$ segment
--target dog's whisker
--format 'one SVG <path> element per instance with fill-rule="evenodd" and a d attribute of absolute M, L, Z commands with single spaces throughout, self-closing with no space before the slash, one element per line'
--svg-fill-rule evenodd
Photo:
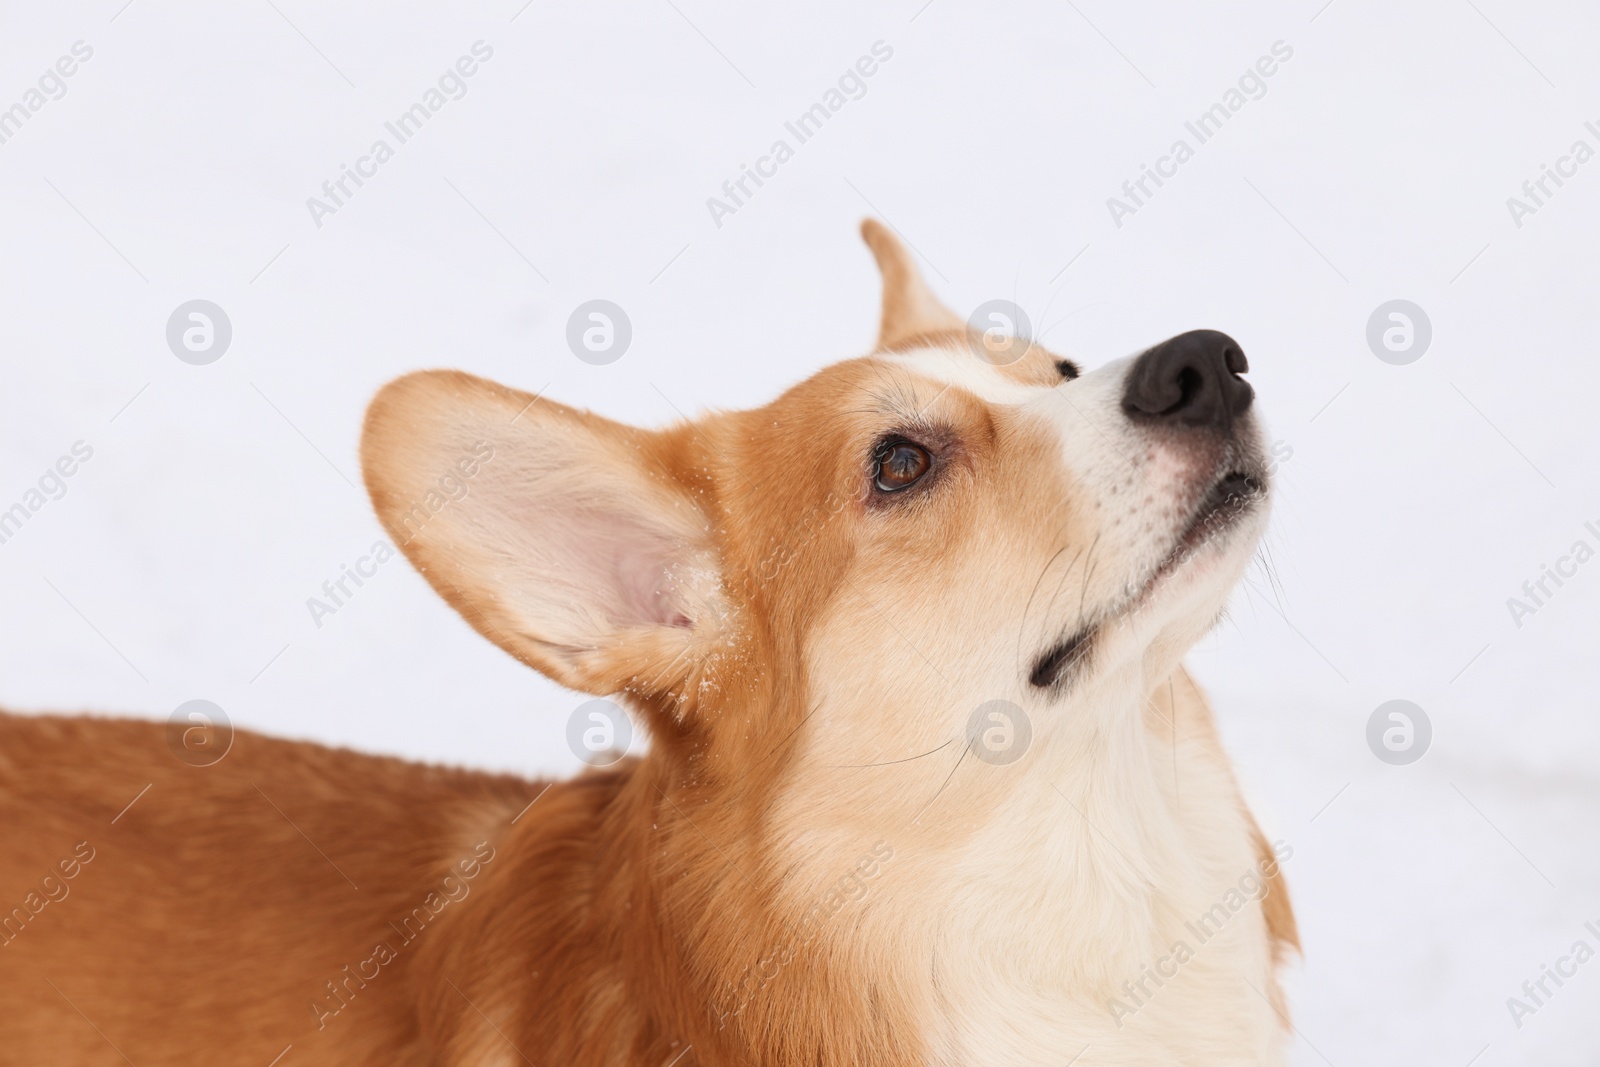
<path fill-rule="evenodd" d="M 946 748 L 956 740 L 952 738 L 933 749 L 918 755 L 895 760 L 863 764 L 849 765 L 836 765 L 830 769 L 864 769 L 882 767 L 902 764 L 925 758 Z"/>

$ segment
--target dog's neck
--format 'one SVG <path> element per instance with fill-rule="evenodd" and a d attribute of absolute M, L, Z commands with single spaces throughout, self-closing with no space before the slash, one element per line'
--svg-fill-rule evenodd
<path fill-rule="evenodd" d="M 620 1061 L 665 1062 L 692 1043 L 704 1064 L 869 1062 L 890 1067 L 1067 1063 L 1090 1035 L 1104 1063 L 1149 1063 L 1117 1048 L 1183 1047 L 1188 1035 L 1260 1033 L 1263 1048 L 1277 1030 L 1274 1016 L 1240 981 L 1271 991 L 1270 953 L 1259 911 L 1201 947 L 1186 930 L 1253 861 L 1249 825 L 1212 735 L 1184 700 L 1205 711 L 1184 674 L 1146 689 L 1142 667 L 1065 697 L 1038 730 L 1026 759 L 998 767 L 960 755 L 967 738 L 907 739 L 901 748 L 925 757 L 886 762 L 816 748 L 870 706 L 830 707 L 825 702 L 751 739 L 760 756 L 734 767 L 696 759 L 685 737 L 663 737 L 646 757 L 561 785 L 507 839 L 501 903 L 480 910 L 503 918 L 477 936 L 503 939 L 502 922 L 530 928 L 529 944 L 561 947 L 495 978 L 507 995 L 554 1012 L 601 1013 L 556 1032 L 607 1036 Z M 1182 972 L 1189 991 L 1125 992 L 1184 937 L 1200 951 Z M 741 705 L 730 686 L 716 696 L 721 722 L 771 722 L 772 708 Z M 484 959 L 464 937 L 439 939 L 445 969 Z M 1130 1024 L 1113 1010 L 1118 998 L 1138 1015 Z"/>
<path fill-rule="evenodd" d="M 1055 708 L 1056 721 L 1041 723 L 1026 759 L 1009 768 L 969 764 L 956 745 L 934 757 L 869 769 L 807 767 L 804 730 L 791 737 L 792 754 L 745 781 L 687 767 L 663 746 L 626 775 L 598 829 L 627 838 L 595 874 L 607 897 L 626 904 L 594 913 L 609 929 L 593 936 L 638 958 L 616 961 L 627 982 L 649 981 L 641 1002 L 670 1006 L 670 1015 L 646 1025 L 696 1035 L 708 1052 L 719 1045 L 732 1061 L 758 1053 L 762 1063 L 837 1057 L 806 1035 L 852 1033 L 866 1061 L 909 1064 L 912 1048 L 948 1063 L 989 1062 L 995 1048 L 1015 1062 L 1066 1062 L 1079 1048 L 1056 1047 L 1068 1033 L 1103 1030 L 1108 1044 L 1120 1036 L 1107 1004 L 1181 933 L 1183 921 L 1203 912 L 1223 884 L 1250 864 L 1251 842 L 1231 779 L 1206 750 L 1208 742 L 1147 684 L 1144 663 L 1102 672 Z M 870 792 L 881 808 L 826 795 L 867 773 L 882 775 Z M 1260 937 L 1210 958 L 1206 966 L 1231 974 L 1258 945 Z M 754 709 L 722 707 L 731 722 Z M 1050 1025 L 1024 1025 L 1042 1011 Z"/>
<path fill-rule="evenodd" d="M 951 838 L 906 861 L 872 906 L 881 943 L 918 946 L 924 957 L 918 992 L 920 1028 L 938 1062 L 957 1064 L 1062 1064 L 1074 1058 L 1092 1034 L 1105 1062 L 1118 1063 L 1113 1050 L 1130 1036 L 1112 1001 L 1141 1008 L 1141 1027 L 1198 1035 L 1220 1026 L 1248 1027 L 1271 1038 L 1276 1022 L 1262 1002 L 1219 1006 L 1210 1022 L 1167 1018 L 1185 999 L 1157 994 L 1132 1001 L 1122 983 L 1140 980 L 1177 940 L 1190 937 L 1183 924 L 1204 913 L 1254 862 L 1253 842 L 1231 776 L 1207 749 L 1209 737 L 1174 712 L 1172 699 L 1150 700 L 1140 669 L 1131 665 L 1121 677 L 1109 672 L 1061 707 L 1060 729 L 1036 733 L 1038 760 L 1019 773 L 1007 796 L 978 823 L 962 826 L 960 794 L 945 806 Z M 1231 943 L 1215 942 L 1191 968 L 1234 996 L 1241 974 L 1260 985 L 1269 953 L 1258 915 L 1253 926 L 1240 921 Z"/>

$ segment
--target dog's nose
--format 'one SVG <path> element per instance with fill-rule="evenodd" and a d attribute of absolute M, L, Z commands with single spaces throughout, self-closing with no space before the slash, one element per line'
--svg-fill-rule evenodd
<path fill-rule="evenodd" d="M 1235 418 L 1247 411 L 1253 400 L 1253 388 L 1238 376 L 1249 368 L 1239 343 L 1227 335 L 1215 330 L 1195 330 L 1172 337 L 1141 354 L 1128 372 L 1122 406 L 1129 416 L 1138 421 L 1229 430 Z"/>

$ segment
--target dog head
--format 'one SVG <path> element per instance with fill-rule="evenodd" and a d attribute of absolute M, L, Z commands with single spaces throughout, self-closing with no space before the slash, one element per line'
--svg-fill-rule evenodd
<path fill-rule="evenodd" d="M 457 372 L 421 372 L 390 383 L 370 406 L 361 449 L 366 482 L 383 525 L 429 582 L 489 640 L 562 684 L 591 694 L 626 694 L 666 757 L 698 761 L 702 775 L 749 768 L 806 725 L 808 760 L 840 769 L 982 740 L 968 731 L 980 706 L 1017 708 L 1036 741 L 1063 724 L 1114 713 L 1098 695 L 1112 678 L 1123 688 L 1157 681 L 1216 619 L 1265 525 L 1267 472 L 1241 348 L 1223 333 L 1194 330 L 1088 372 L 1030 342 L 981 334 L 937 301 L 891 233 L 870 220 L 862 229 L 884 276 L 882 323 L 874 352 L 826 368 L 764 407 L 655 430 L 638 429 Z"/>

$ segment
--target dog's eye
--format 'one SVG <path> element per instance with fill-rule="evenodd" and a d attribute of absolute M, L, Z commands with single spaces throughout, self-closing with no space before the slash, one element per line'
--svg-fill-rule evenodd
<path fill-rule="evenodd" d="M 921 446 L 906 440 L 890 440 L 879 446 L 876 455 L 874 482 L 877 489 L 884 492 L 895 492 L 908 488 L 925 476 L 932 466 L 932 458 L 929 452 Z"/>

